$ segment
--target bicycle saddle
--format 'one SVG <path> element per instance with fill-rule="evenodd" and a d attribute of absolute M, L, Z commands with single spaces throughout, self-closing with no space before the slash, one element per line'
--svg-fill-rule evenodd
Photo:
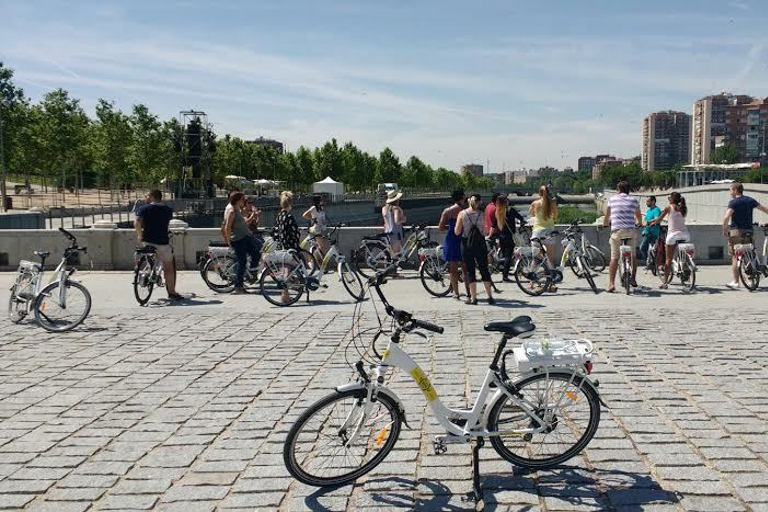
<path fill-rule="evenodd" d="M 487 323 L 484 327 L 485 330 L 491 332 L 501 332 L 508 335 L 517 336 L 523 333 L 529 332 L 535 330 L 535 325 L 531 322 L 531 318 L 528 316 L 519 316 L 511 321 L 496 321 Z"/>
<path fill-rule="evenodd" d="M 136 249 L 136 252 L 142 254 L 146 254 L 155 253 L 157 249 L 153 246 L 144 246 L 146 247 L 141 247 Z"/>
<path fill-rule="evenodd" d="M 51 254 L 50 251 L 34 251 L 34 254 L 39 257 L 42 258 L 46 258 Z"/>
<path fill-rule="evenodd" d="M 209 247 L 228 247 L 228 245 L 226 242 L 218 240 L 210 240 L 208 244 Z"/>

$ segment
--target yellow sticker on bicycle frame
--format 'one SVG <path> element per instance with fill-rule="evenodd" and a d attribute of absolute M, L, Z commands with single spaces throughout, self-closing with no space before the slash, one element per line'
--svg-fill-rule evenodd
<path fill-rule="evenodd" d="M 436 400 L 438 396 L 436 391 L 427 377 L 421 369 L 417 367 L 410 372 L 411 377 L 416 381 L 419 387 L 429 402 Z"/>
<path fill-rule="evenodd" d="M 388 348 L 384 353 L 382 357 L 382 361 L 384 361 L 388 358 L 390 354 L 390 350 Z"/>

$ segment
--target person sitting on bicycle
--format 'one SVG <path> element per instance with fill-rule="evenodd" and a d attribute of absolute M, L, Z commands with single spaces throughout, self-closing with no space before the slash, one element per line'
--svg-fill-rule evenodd
<path fill-rule="evenodd" d="M 647 210 L 645 215 L 643 224 L 644 226 L 642 233 L 643 239 L 640 246 L 640 253 L 642 261 L 647 261 L 650 244 L 654 243 L 658 240 L 660 232 L 660 226 L 656 224 L 651 225 L 651 221 L 657 218 L 661 215 L 661 209 L 656 205 L 657 201 L 655 195 L 649 195 L 646 201 Z"/>
<path fill-rule="evenodd" d="M 612 294 L 615 290 L 615 279 L 620 258 L 620 247 L 624 238 L 630 239 L 629 244 L 632 248 L 632 276 L 631 283 L 632 287 L 637 287 L 636 276 L 637 262 L 635 257 L 636 237 L 635 225 L 641 223 L 641 214 L 637 199 L 629 195 L 630 187 L 626 181 L 622 181 L 617 184 L 618 194 L 612 195 L 609 200 L 603 222 L 603 227 L 611 226 L 611 235 L 610 239 L 611 257 L 609 268 L 609 283 L 606 291 Z"/>
<path fill-rule="evenodd" d="M 503 279 L 506 283 L 512 281 L 509 277 L 509 273 L 513 257 L 515 247 L 514 236 L 516 232 L 516 221 L 519 221 L 521 226 L 525 224 L 527 220 L 513 207 L 509 209 L 508 198 L 501 194 L 496 201 L 496 208 L 494 216 L 491 219 L 491 230 L 490 235 L 493 237 L 498 237 L 504 259 L 503 274 Z"/>
<path fill-rule="evenodd" d="M 481 209 L 481 197 L 475 193 L 469 199 L 469 207 L 459 214 L 454 231 L 456 235 L 462 236 L 462 257 L 466 266 L 465 279 L 469 284 L 470 294 L 466 304 L 477 305 L 477 292 L 475 268 L 479 269 L 489 304 L 495 304 L 492 294 L 491 279 L 488 264 L 488 254 L 484 234 L 484 224 L 483 213 Z"/>
<path fill-rule="evenodd" d="M 254 271 L 261 257 L 259 244 L 251 235 L 244 217 L 243 212 L 246 200 L 243 192 L 235 192 L 230 197 L 230 203 L 233 208 L 228 212 L 224 232 L 225 240 L 235 251 L 237 262 L 237 270 L 235 278 L 233 294 L 246 294 L 243 284 L 248 257 L 250 256 L 252 271 Z"/>
<path fill-rule="evenodd" d="M 443 258 L 448 264 L 450 274 L 451 288 L 455 299 L 460 299 L 459 284 L 459 276 L 458 272 L 459 264 L 463 265 L 463 261 L 461 251 L 461 236 L 454 232 L 458 216 L 466 207 L 466 202 L 463 189 L 453 190 L 452 197 L 454 204 L 443 211 L 438 224 L 438 229 L 442 231 L 447 231 L 443 245 Z M 470 297 L 468 283 L 465 283 L 467 297 Z M 462 268 L 465 272 L 467 268 Z"/>
<path fill-rule="evenodd" d="M 243 215 L 247 226 L 252 235 L 261 238 L 261 235 L 259 229 L 262 217 L 262 210 L 256 207 L 252 198 L 246 197 L 245 205 L 243 209 Z"/>
<path fill-rule="evenodd" d="M 552 268 L 555 266 L 554 259 L 555 253 L 553 241 L 543 241 L 554 229 L 558 211 L 557 203 L 551 194 L 549 187 L 543 184 L 539 189 L 538 193 L 540 197 L 532 202 L 529 208 L 529 216 L 534 219 L 533 228 L 531 238 L 537 238 L 542 239 L 542 244 L 546 246 L 546 252 Z M 549 291 L 555 292 L 557 288 L 552 284 Z"/>
<path fill-rule="evenodd" d="M 169 299 L 178 300 L 184 298 L 176 292 L 176 269 L 173 252 L 169 239 L 168 230 L 170 221 L 173 217 L 173 209 L 169 206 L 162 204 L 162 192 L 156 189 L 149 192 L 146 196 L 147 203 L 137 209 L 134 225 L 139 244 L 155 247 L 155 254 L 162 266 L 165 278 L 166 289 Z"/>
<path fill-rule="evenodd" d="M 753 209 L 757 209 L 768 214 L 768 207 L 761 205 L 758 201 L 751 197 L 743 195 L 744 189 L 743 184 L 735 182 L 730 184 L 730 192 L 731 198 L 723 222 L 723 235 L 728 237 L 728 250 L 732 257 L 732 269 L 733 281 L 725 285 L 730 288 L 736 289 L 740 286 L 739 282 L 738 259 L 733 249 L 734 245 L 753 243 Z"/>
<path fill-rule="evenodd" d="M 400 253 L 404 236 L 404 230 L 403 226 L 406 222 L 406 218 L 399 201 L 403 194 L 394 190 L 387 193 L 387 198 L 386 203 L 382 208 L 382 215 L 384 223 L 384 231 L 388 236 L 392 252 L 393 259 Z"/>
<path fill-rule="evenodd" d="M 665 207 L 660 216 L 652 221 L 652 225 L 658 225 L 664 218 L 668 216 L 668 233 L 666 239 L 666 257 L 664 277 L 663 282 L 660 286 L 661 290 L 667 288 L 672 263 L 675 253 L 676 244 L 690 241 L 690 234 L 685 224 L 685 217 L 687 214 L 687 208 L 685 200 L 679 192 L 672 192 L 669 196 L 669 205 Z"/>
<path fill-rule="evenodd" d="M 323 208 L 323 197 L 319 194 L 313 195 L 313 206 L 306 210 L 302 215 L 303 218 L 310 221 L 311 225 L 308 232 L 314 237 L 315 242 L 323 255 L 326 254 L 329 248 L 329 241 L 325 235 L 328 224 L 326 213 Z"/>

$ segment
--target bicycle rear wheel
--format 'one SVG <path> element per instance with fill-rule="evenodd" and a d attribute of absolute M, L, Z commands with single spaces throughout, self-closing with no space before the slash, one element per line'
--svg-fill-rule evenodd
<path fill-rule="evenodd" d="M 353 299 L 357 302 L 363 300 L 365 294 L 363 284 L 358 273 L 353 270 L 346 261 L 338 265 L 339 276 L 342 282 L 344 287 Z"/>
<path fill-rule="evenodd" d="M 147 256 L 142 256 L 136 266 L 133 283 L 133 288 L 135 297 L 139 305 L 143 306 L 147 304 L 153 292 L 154 282 L 151 278 L 154 266 L 154 262 Z"/>
<path fill-rule="evenodd" d="M 681 267 L 680 276 L 683 292 L 690 293 L 695 289 L 696 273 L 695 266 L 690 257 L 686 253 L 680 266 Z"/>
<path fill-rule="evenodd" d="M 431 257 L 424 260 L 421 265 L 419 271 L 420 280 L 425 290 L 432 295 L 438 297 L 445 297 L 451 292 L 450 273 L 448 268 L 449 262 L 442 262 L 440 259 Z"/>
<path fill-rule="evenodd" d="M 552 278 L 550 273 L 541 262 L 535 261 L 529 258 L 524 258 L 519 261 L 515 270 L 515 280 L 519 288 L 528 295 L 533 296 L 538 296 L 550 288 Z"/>
<path fill-rule="evenodd" d="M 215 257 L 209 259 L 204 265 L 202 273 L 203 280 L 212 291 L 219 293 L 230 293 L 234 288 L 234 279 L 236 260 L 230 257 Z"/>
<path fill-rule="evenodd" d="M 750 291 L 754 291 L 758 288 L 761 275 L 754 258 L 750 255 L 744 257 L 743 255 L 740 259 L 738 269 L 740 278 L 745 287 Z"/>
<path fill-rule="evenodd" d="M 631 262 L 628 263 L 625 259 L 622 262 L 622 268 L 621 279 L 622 285 L 625 289 L 627 295 L 631 295 L 631 289 L 632 271 Z"/>
<path fill-rule="evenodd" d="M 597 272 L 602 272 L 605 270 L 607 263 L 605 255 L 598 249 L 595 247 L 590 245 L 586 247 L 585 256 L 588 264 L 591 269 Z"/>
<path fill-rule="evenodd" d="M 269 263 L 262 272 L 260 279 L 260 287 L 261 293 L 267 301 L 276 306 L 289 306 L 298 301 L 305 291 L 306 280 L 301 266 L 296 260 L 287 260 L 282 263 Z"/>
<path fill-rule="evenodd" d="M 19 298 L 16 293 L 19 286 L 15 284 L 11 287 L 8 308 L 8 312 L 9 318 L 12 323 L 20 323 L 27 314 L 27 300 Z"/>
<path fill-rule="evenodd" d="M 81 284 L 77 282 L 66 280 L 64 284 L 64 304 L 59 304 L 60 294 L 60 281 L 55 281 L 43 288 L 37 298 L 34 307 L 36 319 L 40 326 L 51 332 L 64 332 L 72 329 L 84 321 L 90 312 L 91 304 L 91 296 L 87 289 Z"/>
<path fill-rule="evenodd" d="M 365 277 L 370 277 L 374 276 L 376 272 L 383 270 L 391 264 L 392 258 L 386 246 L 381 242 L 362 243 L 355 251 L 353 258 L 353 263 L 358 272 Z"/>
<path fill-rule="evenodd" d="M 368 416 L 364 416 L 367 393 L 365 389 L 332 393 L 319 400 L 301 415 L 289 431 L 285 442 L 283 454 L 285 464 L 291 475 L 304 484 L 321 487 L 342 485 L 353 481 L 367 473 L 383 461 L 394 446 L 399 436 L 402 420 L 399 406 L 387 395 L 380 393 Z"/>
<path fill-rule="evenodd" d="M 520 430 L 540 428 L 538 423 L 504 394 L 494 403 L 489 414 L 488 429 L 500 435 L 490 436 L 491 444 L 500 456 L 518 466 L 531 469 L 544 469 L 559 465 L 576 455 L 586 447 L 596 433 L 600 419 L 600 407 L 599 396 L 592 386 L 581 378 L 564 373 L 540 373 L 529 377 L 516 384 L 526 405 L 545 421 L 546 428 L 540 432 L 520 435 Z"/>

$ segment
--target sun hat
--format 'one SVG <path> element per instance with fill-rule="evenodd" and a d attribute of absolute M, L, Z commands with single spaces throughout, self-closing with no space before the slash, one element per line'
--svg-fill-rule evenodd
<path fill-rule="evenodd" d="M 393 203 L 399 200 L 402 196 L 402 192 L 396 191 L 391 191 L 387 192 L 387 198 L 386 203 L 389 204 Z"/>

